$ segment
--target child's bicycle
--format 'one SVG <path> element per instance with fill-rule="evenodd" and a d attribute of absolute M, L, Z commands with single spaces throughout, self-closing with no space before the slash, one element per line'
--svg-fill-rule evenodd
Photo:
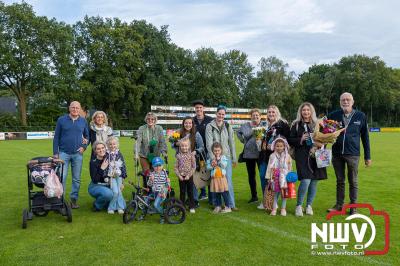
<path fill-rule="evenodd" d="M 135 220 L 139 221 L 144 219 L 147 214 L 154 214 L 158 212 L 152 204 L 154 200 L 151 195 L 147 195 L 149 189 L 140 187 L 139 178 L 136 186 L 132 181 L 127 183 L 131 185 L 136 189 L 136 192 L 132 192 L 132 200 L 128 202 L 124 212 L 123 218 L 123 222 L 126 224 L 130 223 Z M 175 194 L 173 189 L 167 194 L 167 199 L 162 203 L 163 209 L 163 215 L 165 220 L 170 224 L 178 224 L 183 223 L 186 217 L 186 211 L 181 201 L 175 198 Z M 138 161 L 136 160 L 134 169 L 136 178 L 140 175 L 140 176 L 144 177 L 144 173 L 138 173 L 138 167 L 139 169 Z M 167 164 L 167 168 L 169 168 L 167 158 L 164 158 Z"/>
<path fill-rule="evenodd" d="M 132 192 L 132 200 L 128 202 L 123 215 L 123 222 L 126 224 L 130 223 L 135 220 L 139 221 L 143 220 L 147 214 L 154 214 L 158 213 L 158 212 L 151 203 L 155 200 L 150 196 L 144 194 L 145 189 L 130 182 L 128 183 L 136 189 L 136 192 Z M 183 223 L 186 217 L 186 213 L 185 209 L 182 205 L 179 200 L 175 199 L 173 190 L 172 189 L 167 198 L 163 203 L 163 214 L 166 221 L 170 224 L 178 224 Z"/>

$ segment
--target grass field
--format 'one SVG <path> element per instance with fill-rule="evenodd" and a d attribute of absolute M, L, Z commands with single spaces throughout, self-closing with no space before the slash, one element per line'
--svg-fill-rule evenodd
<path fill-rule="evenodd" d="M 326 211 L 335 201 L 335 179 L 332 167 L 328 170 L 329 179 L 319 183 L 316 199 L 313 206 L 315 215 L 298 218 L 294 216 L 295 200 L 288 200 L 288 217 L 271 217 L 264 212 L 256 209 L 257 204 L 247 204 L 250 195 L 244 163 L 240 164 L 233 173 L 236 201 L 240 211 L 229 214 L 214 215 L 204 201 L 195 214 L 188 214 L 186 221 L 180 225 L 159 225 L 157 215 L 149 216 L 145 221 L 124 225 L 121 216 L 91 212 L 92 199 L 86 190 L 89 183 L 88 165 L 89 151 L 85 154 L 79 203 L 81 208 L 73 211 L 73 223 L 67 223 L 65 217 L 52 213 L 45 217 L 36 217 L 29 222 L 26 230 L 21 230 L 22 210 L 28 206 L 26 171 L 25 163 L 32 157 L 50 155 L 53 143 L 49 140 L 15 141 L 0 141 L 1 178 L 0 189 L 0 265 L 86 265 L 90 264 L 101 265 L 226 265 L 362 265 L 400 265 L 399 207 L 400 197 L 399 163 L 400 133 L 376 133 L 371 135 L 373 166 L 367 169 L 360 164 L 359 181 L 359 202 L 372 204 L 375 209 L 388 211 L 391 219 L 391 236 L 389 253 L 383 256 L 314 256 L 310 254 L 310 230 L 312 222 L 325 222 Z M 128 163 L 129 179 L 133 179 L 132 147 L 133 139 L 121 138 L 121 149 Z M 128 200 L 132 188 L 127 187 L 125 193 Z M 178 189 L 176 178 L 172 176 L 173 186 Z M 237 144 L 237 152 L 241 151 L 243 145 Z"/>

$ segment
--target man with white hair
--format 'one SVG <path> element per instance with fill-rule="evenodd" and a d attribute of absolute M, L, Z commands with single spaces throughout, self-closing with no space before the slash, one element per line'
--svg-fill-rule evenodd
<path fill-rule="evenodd" d="M 370 147 L 367 120 L 366 115 L 362 112 L 353 109 L 354 100 L 351 93 L 345 92 L 340 97 L 340 103 L 341 109 L 335 111 L 328 115 L 328 118 L 338 121 L 346 128 L 339 136 L 332 148 L 333 157 L 332 162 L 337 180 L 336 191 L 336 203 L 333 208 L 332 208 L 327 211 L 337 210 L 341 210 L 344 203 L 345 193 L 345 171 L 347 166 L 350 197 L 350 203 L 357 203 L 358 193 L 358 167 L 360 155 L 360 138 L 361 138 L 364 150 L 364 162 L 366 167 L 371 165 Z M 350 214 L 356 214 L 356 209 L 351 207 Z"/>
<path fill-rule="evenodd" d="M 80 207 L 77 203 L 80 186 L 81 172 L 82 168 L 83 154 L 87 146 L 87 141 L 83 141 L 89 138 L 88 126 L 86 120 L 80 116 L 81 106 L 79 102 L 74 101 L 69 104 L 69 114 L 66 114 L 58 118 L 53 141 L 53 157 L 62 159 L 64 161 L 63 174 L 63 181 L 64 191 L 65 191 L 69 165 L 71 162 L 72 180 L 72 188 L 70 196 L 71 203 L 71 207 L 75 209 Z"/>

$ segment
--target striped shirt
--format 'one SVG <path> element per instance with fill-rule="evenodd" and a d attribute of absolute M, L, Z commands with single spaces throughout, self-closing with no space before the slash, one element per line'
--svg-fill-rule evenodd
<path fill-rule="evenodd" d="M 166 193 L 168 189 L 170 186 L 170 180 L 169 180 L 167 172 L 164 170 L 162 170 L 162 171 L 158 173 L 154 171 L 153 170 L 150 174 L 150 177 L 147 184 L 150 188 L 151 187 L 153 192 L 157 192 Z"/>

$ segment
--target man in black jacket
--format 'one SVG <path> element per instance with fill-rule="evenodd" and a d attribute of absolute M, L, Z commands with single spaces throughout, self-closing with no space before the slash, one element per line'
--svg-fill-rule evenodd
<path fill-rule="evenodd" d="M 366 115 L 362 112 L 353 109 L 354 100 L 352 94 L 345 92 L 340 97 L 340 103 L 341 109 L 333 112 L 328 115 L 328 118 L 338 121 L 346 128 L 344 132 L 340 134 L 332 148 L 333 157 L 332 162 L 337 180 L 336 193 L 336 203 L 333 208 L 332 208 L 327 211 L 337 210 L 341 210 L 344 203 L 345 193 L 345 169 L 347 164 L 349 187 L 350 185 L 350 203 L 356 203 L 358 195 L 358 167 L 360 155 L 360 138 L 361 138 L 364 150 L 364 160 L 366 167 L 371 166 L 370 147 L 367 120 Z M 350 214 L 356 213 L 356 208 L 350 209 Z"/>
<path fill-rule="evenodd" d="M 192 103 L 194 107 L 196 115 L 193 119 L 193 121 L 196 127 L 196 131 L 199 132 L 203 140 L 206 155 L 208 154 L 205 135 L 206 126 L 213 120 L 213 118 L 207 115 L 205 115 L 204 106 L 204 102 L 201 100 L 196 100 L 192 102 Z M 202 187 L 200 196 L 198 198 L 199 200 L 203 200 L 207 199 L 206 193 L 206 189 Z M 209 192 L 209 203 L 212 204 L 212 200 Z M 197 193 L 197 189 L 195 193 L 195 199 L 197 194 Z"/>

